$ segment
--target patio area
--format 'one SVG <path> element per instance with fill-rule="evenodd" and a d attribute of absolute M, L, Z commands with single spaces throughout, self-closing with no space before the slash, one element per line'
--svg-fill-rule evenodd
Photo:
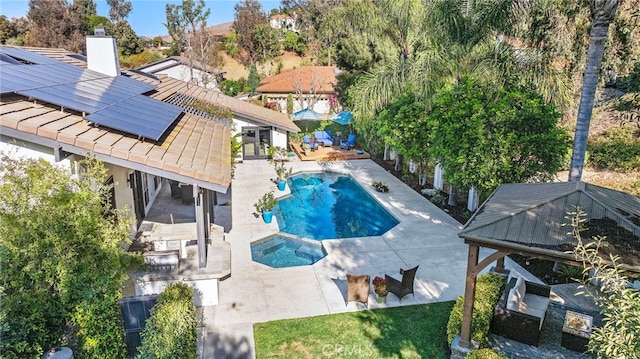
<path fill-rule="evenodd" d="M 232 247 L 231 277 L 220 282 L 220 305 L 203 308 L 204 336 L 200 350 L 202 358 L 254 358 L 252 323 L 361 310 L 365 307 L 356 303 L 345 304 L 346 288 L 341 285 L 348 274 L 366 274 L 373 276 L 397 273 L 400 268 L 409 268 L 419 264 L 415 282 L 415 297 L 408 295 L 401 301 L 391 293 L 385 304 L 377 303 L 372 292 L 368 301 L 369 309 L 430 303 L 453 300 L 464 292 L 467 247 L 457 235 L 462 226 L 448 215 L 371 160 L 315 162 L 295 160 L 289 163 L 295 172 L 330 170 L 350 174 L 368 193 L 379 201 L 400 223 L 382 236 L 323 241 L 328 256 L 312 265 L 275 269 L 252 261 L 250 243 L 279 232 L 277 221 L 267 224 L 254 215 L 253 203 L 266 192 L 273 190 L 277 196 L 286 196 L 290 191 L 279 192 L 270 179 L 274 177 L 273 166 L 265 161 L 247 161 L 238 165 L 232 187 L 232 225 L 225 237 Z M 507 258 L 505 263 L 512 273 L 539 282 L 535 277 Z M 373 181 L 381 181 L 389 186 L 389 193 L 379 193 L 369 184 Z"/>
<path fill-rule="evenodd" d="M 279 191 L 270 179 L 274 177 L 273 166 L 266 161 L 247 161 L 238 165 L 230 193 L 219 196 L 219 204 L 215 209 L 215 223 L 224 228 L 224 244 L 231 248 L 231 276 L 219 282 L 219 305 L 200 307 L 203 324 L 199 352 L 200 358 L 255 358 L 252 323 L 361 310 L 366 309 L 363 305 L 352 302 L 345 304 L 346 292 L 346 274 L 367 274 L 373 277 L 397 273 L 400 268 L 409 268 L 419 264 L 415 282 L 415 297 L 408 295 L 401 301 L 390 293 L 386 303 L 378 303 L 372 291 L 368 300 L 369 309 L 430 303 L 453 300 L 464 292 L 467 247 L 457 234 L 462 226 L 452 218 L 371 160 L 310 162 L 295 159 L 286 165 L 293 167 L 294 173 L 327 170 L 350 174 L 368 193 L 379 201 L 400 223 L 382 236 L 322 241 L 328 255 L 313 265 L 275 269 L 252 261 L 250 243 L 279 232 L 277 221 L 267 224 L 254 215 L 253 203 L 264 193 L 272 190 L 279 197 L 288 195 L 290 190 Z M 588 358 L 592 356 L 571 351 L 560 347 L 559 337 L 565 312 L 569 309 L 595 314 L 597 310 L 588 299 L 574 296 L 576 290 L 574 285 L 552 286 L 552 301 L 539 347 L 530 346 L 492 335 L 491 344 L 511 357 Z M 172 198 L 166 185 L 142 227 L 152 230 L 154 236 L 175 235 L 193 219 L 193 205 L 186 205 Z M 512 274 L 522 276 L 531 281 L 540 282 L 535 277 L 507 258 L 505 264 Z M 389 193 L 379 193 L 369 184 L 373 181 L 381 181 L 389 186 Z M 491 251 L 480 250 L 481 258 Z"/>

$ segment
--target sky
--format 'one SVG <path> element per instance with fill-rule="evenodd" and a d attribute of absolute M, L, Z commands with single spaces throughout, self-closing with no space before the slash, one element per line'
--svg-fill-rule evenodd
<path fill-rule="evenodd" d="M 168 33 L 163 24 L 166 20 L 165 6 L 167 3 L 174 4 L 181 4 L 182 0 L 131 0 L 132 4 L 132 10 L 128 17 L 128 21 L 138 36 L 151 36 L 165 35 Z M 236 3 L 241 2 L 236 0 L 205 0 L 206 7 L 211 10 L 211 14 L 207 21 L 208 26 L 215 25 L 221 23 L 233 21 L 234 17 L 234 7 Z M 9 18 L 26 16 L 28 9 L 28 0 L 0 0 L 0 14 L 7 16 Z M 280 8 L 280 0 L 259 0 L 262 5 L 263 10 L 268 13 L 273 8 Z M 97 14 L 108 17 L 109 8 L 105 0 L 93 0 L 97 5 Z M 69 3 L 73 0 L 67 0 Z"/>

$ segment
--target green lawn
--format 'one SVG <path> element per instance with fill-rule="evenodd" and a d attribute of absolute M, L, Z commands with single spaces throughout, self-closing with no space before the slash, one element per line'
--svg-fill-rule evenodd
<path fill-rule="evenodd" d="M 448 358 L 448 347 L 446 341 L 446 326 L 454 301 L 424 305 L 418 305 L 361 311 L 305 318 L 282 320 L 264 323 L 254 324 L 254 333 L 257 358 L 404 358 Z"/>

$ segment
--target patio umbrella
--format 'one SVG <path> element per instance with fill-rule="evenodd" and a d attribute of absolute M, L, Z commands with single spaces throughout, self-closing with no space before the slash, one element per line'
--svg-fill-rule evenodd
<path fill-rule="evenodd" d="M 345 125 L 349 124 L 351 119 L 352 119 L 353 115 L 352 113 L 346 110 L 344 110 L 339 113 L 338 113 L 331 117 L 331 119 L 339 124 L 344 125 Z"/>
<path fill-rule="evenodd" d="M 320 120 L 324 118 L 322 115 L 314 111 L 307 108 L 296 112 L 291 115 L 291 117 L 295 120 Z"/>

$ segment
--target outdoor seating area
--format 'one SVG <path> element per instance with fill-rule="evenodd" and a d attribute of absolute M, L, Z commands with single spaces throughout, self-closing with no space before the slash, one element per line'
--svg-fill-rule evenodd
<path fill-rule="evenodd" d="M 399 273 L 402 276 L 400 280 L 397 279 L 392 276 L 385 274 L 385 278 L 387 290 L 397 296 L 400 300 L 407 295 L 411 293 L 414 297 L 414 284 L 415 276 L 419 266 L 407 270 L 401 269 Z"/>
<path fill-rule="evenodd" d="M 314 150 L 312 146 L 310 151 L 305 151 L 303 148 L 301 143 L 290 143 L 289 146 L 297 155 L 302 161 L 340 161 L 344 160 L 367 159 L 371 158 L 370 154 L 366 151 L 340 148 L 340 146 L 317 146 Z"/>
<path fill-rule="evenodd" d="M 550 302 L 550 287 L 548 286 L 526 281 L 521 277 L 516 278 L 512 276 L 495 308 L 491 328 L 495 334 L 534 346 L 538 344 L 547 309 Z"/>

